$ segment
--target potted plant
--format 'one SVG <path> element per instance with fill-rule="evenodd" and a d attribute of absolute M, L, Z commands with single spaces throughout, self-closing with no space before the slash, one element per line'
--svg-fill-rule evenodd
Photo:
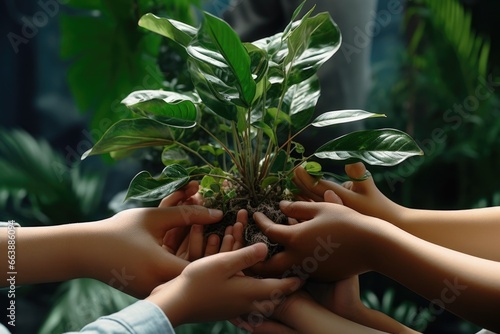
<path fill-rule="evenodd" d="M 200 191 L 207 206 L 222 208 L 226 218 L 207 233 L 221 233 L 227 224 L 233 224 L 236 211 L 244 207 L 250 214 L 255 210 L 265 211 L 274 221 L 280 221 L 277 203 L 282 199 L 293 199 L 294 186 L 291 180 L 295 168 L 302 165 L 309 173 L 319 176 L 330 173 L 322 171 L 316 158 L 338 160 L 346 163 L 361 160 L 373 165 L 394 165 L 411 156 L 424 154 L 409 135 L 396 129 L 383 129 L 352 132 L 326 142 L 309 156 L 304 155 L 305 148 L 293 139 L 309 127 L 320 127 L 384 116 L 360 110 L 344 110 L 327 112 L 311 120 L 321 90 L 316 73 L 319 67 L 339 49 L 341 41 L 340 31 L 328 13 L 312 14 L 313 9 L 297 20 L 303 4 L 295 11 L 290 23 L 282 33 L 250 43 L 243 43 L 229 25 L 219 18 L 206 13 L 200 27 L 196 28 L 174 20 L 147 14 L 140 19 L 139 25 L 177 42 L 186 52 L 189 73 L 194 87 L 191 91 L 146 90 L 133 92 L 122 101 L 134 114 L 134 118 L 121 120 L 114 124 L 82 158 L 96 154 L 125 151 L 146 147 L 160 147 L 164 169 L 157 176 L 143 170 L 131 181 L 126 198 L 150 201 L 161 199 L 194 179 L 200 181 Z M 267 240 L 250 220 L 244 234 L 248 243 Z M 279 250 L 279 245 L 270 245 L 271 253 Z"/>

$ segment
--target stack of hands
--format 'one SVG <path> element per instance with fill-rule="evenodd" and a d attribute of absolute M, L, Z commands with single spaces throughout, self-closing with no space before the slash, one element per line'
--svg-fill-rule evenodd
<path fill-rule="evenodd" d="M 193 322 L 229 320 L 235 325 L 253 333 L 415 333 L 385 314 L 366 308 L 360 300 L 358 275 L 370 271 L 376 271 L 397 281 L 438 305 L 489 329 L 498 330 L 497 312 L 500 308 L 500 247 L 495 240 L 500 229 L 498 208 L 474 210 L 439 212 L 404 208 L 391 201 L 377 189 L 372 179 L 341 184 L 312 178 L 305 170 L 298 168 L 294 180 L 302 192 L 297 202 L 282 202 L 279 207 L 289 218 L 289 225 L 277 225 L 261 213 L 256 213 L 253 218 L 270 240 L 285 246 L 283 251 L 266 260 L 267 248 L 263 243 L 244 247 L 243 231 L 247 222 L 247 211 L 238 212 L 237 222 L 226 230 L 222 241 L 215 235 L 204 238 L 203 226 L 221 220 L 222 212 L 200 206 L 197 197 L 198 184 L 193 182 L 163 200 L 158 208 L 129 209 L 102 221 L 55 226 L 16 229 L 17 284 L 61 281 L 79 277 L 94 278 L 113 286 L 116 271 L 125 273 L 131 279 L 119 288 L 136 297 L 145 299 L 161 308 L 173 326 Z M 367 174 L 364 165 L 359 163 L 345 167 L 348 175 L 355 179 Z M 1 235 L 1 254 L 7 254 L 5 235 Z"/>

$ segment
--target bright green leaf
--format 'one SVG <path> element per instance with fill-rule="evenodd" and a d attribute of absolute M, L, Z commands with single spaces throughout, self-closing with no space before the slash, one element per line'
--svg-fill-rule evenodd
<path fill-rule="evenodd" d="M 385 114 L 377 114 L 368 112 L 361 110 L 340 110 L 334 111 L 326 112 L 317 117 L 311 124 L 316 127 L 323 127 L 331 125 L 351 122 L 360 120 L 368 118 L 379 117 L 385 117 Z"/>

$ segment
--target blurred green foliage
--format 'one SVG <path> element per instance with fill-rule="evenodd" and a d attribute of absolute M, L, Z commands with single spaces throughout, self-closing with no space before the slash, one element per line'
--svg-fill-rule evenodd
<path fill-rule="evenodd" d="M 405 30 L 408 44 L 401 58 L 398 81 L 390 90 L 384 92 L 375 90 L 373 100 L 376 111 L 383 112 L 400 124 L 396 125 L 413 136 L 425 152 L 424 159 L 412 159 L 391 170 L 383 171 L 376 175 L 378 183 L 393 199 L 406 206 L 442 209 L 470 208 L 481 199 L 484 205 L 491 205 L 498 186 L 492 180 L 500 165 L 500 102 L 499 95 L 500 79 L 494 75 L 494 68 L 499 65 L 498 59 L 489 59 L 490 44 L 487 38 L 476 34 L 471 27 L 471 14 L 466 11 L 458 0 L 418 0 L 410 3 L 405 16 Z"/>

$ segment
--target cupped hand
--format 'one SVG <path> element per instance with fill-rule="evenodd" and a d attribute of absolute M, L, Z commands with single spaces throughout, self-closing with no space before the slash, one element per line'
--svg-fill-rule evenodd
<path fill-rule="evenodd" d="M 354 275 L 371 270 L 371 240 L 380 232 L 379 227 L 386 223 L 375 218 L 366 216 L 340 204 L 308 202 L 301 201 L 293 202 L 280 202 L 280 208 L 284 214 L 296 220 L 301 223 L 290 225 L 282 225 L 274 223 L 262 213 L 255 213 L 254 218 L 259 227 L 271 240 L 284 246 L 284 251 L 275 255 L 265 262 L 259 264 L 251 269 L 257 273 L 266 276 L 293 275 L 305 279 L 311 277 L 326 281 L 332 281 L 347 278 Z M 334 197 L 330 189 L 324 196 Z"/>
<path fill-rule="evenodd" d="M 242 275 L 243 270 L 265 259 L 267 252 L 267 248 L 262 242 L 238 250 L 226 252 L 202 258 L 188 265 L 179 277 L 156 288 L 147 299 L 156 304 L 163 310 L 174 326 L 184 323 L 233 319 L 243 314 L 253 314 L 258 317 L 263 306 L 269 303 L 274 304 L 276 296 L 285 296 L 297 290 L 300 286 L 300 281 L 296 278 L 274 279 L 259 279 Z"/>
<path fill-rule="evenodd" d="M 178 227 L 183 228 L 195 224 L 208 224 L 218 222 L 222 217 L 222 212 L 195 205 L 184 205 L 167 208 L 143 208 L 126 210 L 102 221 L 90 223 L 91 236 L 86 246 L 85 254 L 81 254 L 84 262 L 77 265 L 87 268 L 86 276 L 98 279 L 111 286 L 137 297 L 145 297 L 158 285 L 179 275 L 188 263 L 165 249 L 164 240 L 167 231 Z"/>

